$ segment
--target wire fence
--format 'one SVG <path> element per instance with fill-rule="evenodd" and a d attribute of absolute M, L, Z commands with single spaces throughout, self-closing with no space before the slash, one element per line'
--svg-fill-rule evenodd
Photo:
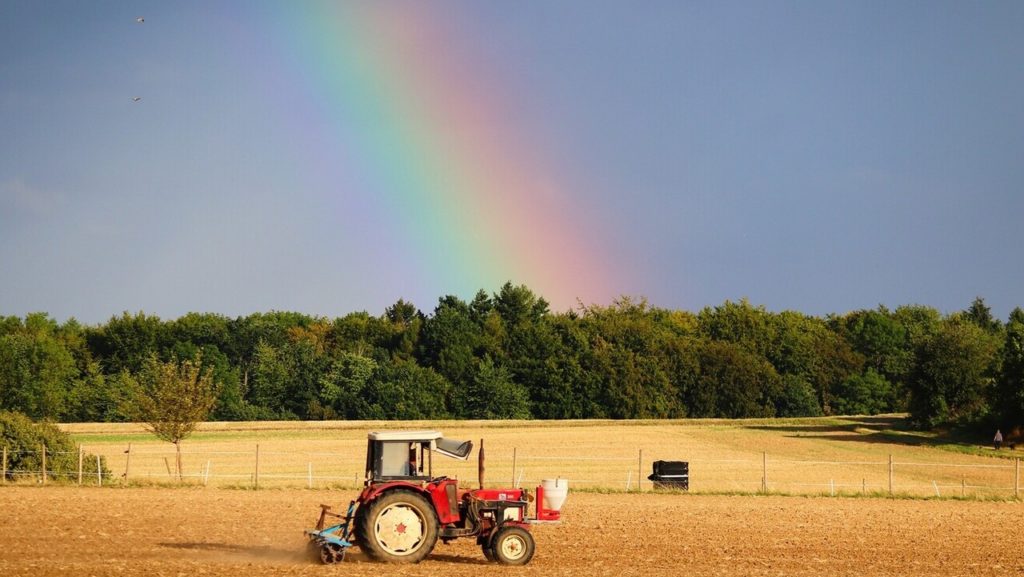
<path fill-rule="evenodd" d="M 682 460 L 689 462 L 689 488 L 694 492 L 817 494 L 839 495 L 866 494 L 948 497 L 1021 497 L 1020 458 L 970 463 L 905 461 L 892 454 L 885 460 L 809 460 L 774 458 L 766 451 L 750 458 L 726 459 L 692 458 L 668 458 L 638 449 L 635 456 L 590 456 L 529 453 L 515 449 L 486 453 L 484 478 L 488 486 L 533 486 L 543 479 L 562 478 L 577 488 L 626 492 L 654 490 L 653 483 L 647 479 L 653 459 Z M 178 453 L 173 449 L 151 446 L 133 447 L 130 443 L 121 451 L 104 445 L 100 454 L 88 455 L 85 446 L 74 452 L 52 452 L 44 448 L 14 452 L 4 446 L 0 482 L 43 483 L 54 482 L 84 485 L 114 485 L 181 482 L 209 486 L 253 488 L 285 487 L 328 488 L 354 488 L 362 486 L 365 474 L 365 457 L 353 447 L 352 451 L 286 451 L 261 449 L 259 444 L 240 450 L 181 450 L 181 472 L 177 471 Z M 480 485 L 478 462 L 445 460 L 443 465 L 434 462 L 435 473 L 461 479 L 466 487 Z M 28 461 L 40 465 L 26 468 L 8 464 Z"/>

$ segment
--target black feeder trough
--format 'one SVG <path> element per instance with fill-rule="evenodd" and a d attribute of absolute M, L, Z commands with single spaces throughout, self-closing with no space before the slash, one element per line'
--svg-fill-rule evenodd
<path fill-rule="evenodd" d="M 655 489 L 675 489 L 688 490 L 689 486 L 689 471 L 688 462 L 682 461 L 666 461 L 661 460 L 653 462 L 653 473 L 647 477 L 652 482 Z"/>

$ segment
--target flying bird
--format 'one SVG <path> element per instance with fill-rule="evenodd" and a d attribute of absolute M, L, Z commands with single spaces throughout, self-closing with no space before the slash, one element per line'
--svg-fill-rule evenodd
<path fill-rule="evenodd" d="M 136 18 L 136 22 L 140 23 L 144 23 L 145 21 L 144 17 L 140 17 L 142 16 Z"/>
<path fill-rule="evenodd" d="M 137 102 L 141 100 L 142 99 L 140 96 L 136 96 L 132 98 L 133 102 Z"/>

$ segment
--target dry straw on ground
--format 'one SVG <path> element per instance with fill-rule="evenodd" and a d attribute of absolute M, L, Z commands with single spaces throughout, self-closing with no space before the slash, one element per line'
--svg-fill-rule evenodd
<path fill-rule="evenodd" d="M 1012 497 L 1018 473 L 1014 459 L 998 458 L 993 450 L 980 448 L 974 455 L 933 448 L 925 437 L 891 435 L 894 417 L 855 417 L 828 419 L 772 420 L 615 421 L 427 422 L 204 423 L 183 448 L 186 474 L 191 483 L 221 486 L 249 487 L 255 484 L 257 448 L 260 487 L 358 487 L 364 472 L 366 434 L 370 429 L 433 428 L 455 438 L 485 440 L 488 484 L 534 486 L 541 478 L 560 477 L 569 479 L 575 489 L 636 490 L 638 478 L 645 490 L 654 459 L 690 461 L 692 491 L 697 492 L 778 492 L 800 494 L 856 494 L 889 493 L 891 457 L 893 491 L 899 495 Z M 64 425 L 88 451 L 104 455 L 118 477 L 128 471 L 131 482 L 168 482 L 167 460 L 173 455 L 173 446 L 162 443 L 134 424 Z M 460 478 L 469 486 L 477 483 L 475 456 L 467 463 L 437 458 L 434 472 Z"/>

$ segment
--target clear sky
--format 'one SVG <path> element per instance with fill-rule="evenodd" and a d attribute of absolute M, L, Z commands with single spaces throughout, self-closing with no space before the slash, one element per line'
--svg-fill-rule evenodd
<path fill-rule="evenodd" d="M 745 297 L 770 309 L 818 314 L 919 303 L 952 313 L 982 295 L 1000 318 L 1024 303 L 1024 234 L 1024 3 L 1018 1 L 740 2 L 631 1 L 225 2 L 52 2 L 0 0 L 0 314 L 23 315 L 34 310 L 95 324 L 128 310 L 174 318 L 190 311 L 239 315 L 279 309 L 334 317 L 362 309 L 377 315 L 401 297 L 430 313 L 441 295 L 496 291 L 505 281 L 527 285 L 563 312 L 579 303 L 607 305 L 620 294 L 646 298 L 655 306 L 691 310 Z"/>

